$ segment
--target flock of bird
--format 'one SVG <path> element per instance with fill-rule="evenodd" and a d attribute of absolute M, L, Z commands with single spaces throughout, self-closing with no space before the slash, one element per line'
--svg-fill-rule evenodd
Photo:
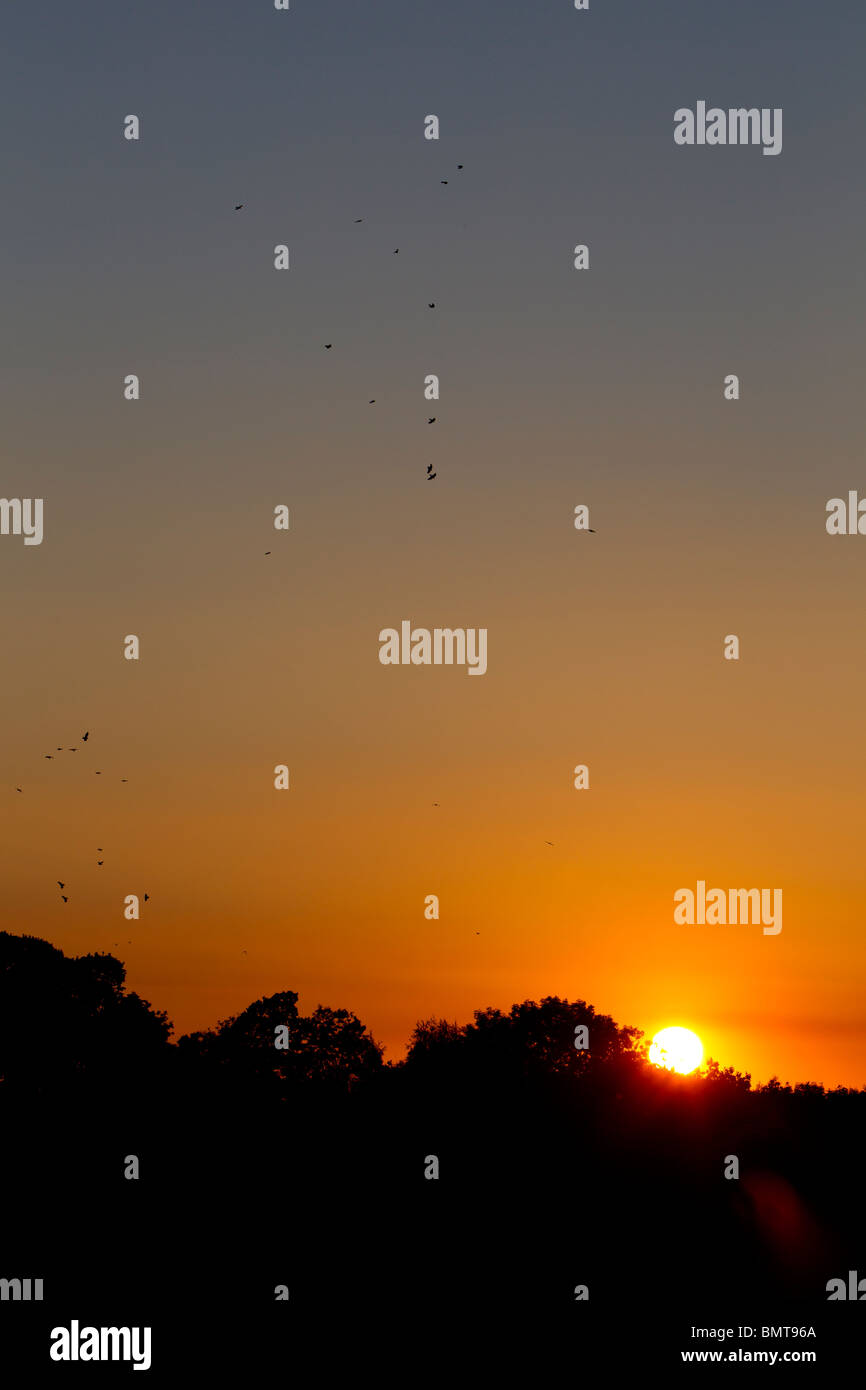
<path fill-rule="evenodd" d="M 55 755 L 64 751 L 69 751 L 74 753 L 79 751 L 78 745 L 65 747 L 57 746 L 54 754 L 47 754 L 43 755 L 43 760 L 55 760 Z M 84 744 L 88 741 L 90 731 L 86 731 L 81 737 L 81 743 Z M 16 791 L 23 794 L 23 788 L 16 785 Z M 94 770 L 94 775 L 103 775 L 101 770 Z M 128 780 L 124 777 L 119 780 L 125 784 Z"/>
<path fill-rule="evenodd" d="M 427 481 L 433 481 L 439 474 L 433 470 L 433 465 L 427 465 Z M 236 213 L 244 209 L 245 204 L 234 205 Z M 364 223 L 365 219 L 361 217 L 353 220 L 355 225 Z M 333 347 L 333 343 L 325 343 L 324 350 L 330 351 Z M 436 306 L 435 302 L 428 302 L 428 309 L 435 310 Z M 436 424 L 436 417 L 429 417 L 428 425 Z M 445 179 L 440 179 L 440 185 L 447 186 L 449 181 Z M 465 166 L 461 163 L 456 166 L 458 171 L 462 171 Z M 393 255 L 399 254 L 401 248 L 398 247 L 394 249 Z M 368 400 L 370 405 L 376 404 L 376 398 Z M 265 555 L 271 555 L 269 550 Z"/>
<path fill-rule="evenodd" d="M 69 897 L 63 891 L 66 886 L 66 881 L 56 880 L 61 892 L 61 897 L 64 904 L 68 903 Z M 432 464 L 427 464 L 427 480 L 432 481 L 438 476 Z M 78 751 L 78 745 L 65 748 L 59 745 L 56 749 L 56 753 L 67 751 L 74 753 Z M 90 735 L 88 730 L 81 735 L 81 743 L 86 744 Z M 54 760 L 56 754 L 44 754 L 44 760 Z M 428 426 L 435 424 L 437 420 L 436 416 L 428 418 Z M 243 210 L 246 204 L 239 204 L 234 206 L 236 212 Z M 428 302 L 428 309 L 435 310 L 436 306 L 435 302 Z M 324 350 L 332 350 L 333 343 L 325 343 Z M 150 895 L 145 892 L 142 899 L 145 903 L 149 901 Z M 353 219 L 356 225 L 363 223 L 365 218 Z M 97 859 L 97 867 L 103 867 L 104 859 Z M 103 847 L 97 847 L 97 854 L 104 854 Z M 440 184 L 447 186 L 449 180 L 441 179 Z M 16 791 L 23 794 L 23 787 L 16 786 Z M 370 405 L 376 404 L 376 397 L 369 400 Z M 401 248 L 397 247 L 392 254 L 399 254 Z M 101 770 L 94 770 L 94 775 L 102 775 Z M 463 170 L 463 164 L 457 164 L 457 170 Z M 125 784 L 129 780 L 124 777 L 119 780 Z M 272 551 L 266 551 L 265 555 L 270 555 Z M 554 842 L 545 841 L 549 846 Z M 242 955 L 248 954 L 244 949 Z M 439 803 L 432 803 L 438 807 Z M 115 946 L 120 944 L 115 942 Z"/>
<path fill-rule="evenodd" d="M 79 751 L 79 745 L 73 746 L 57 746 L 54 754 L 47 754 L 43 755 L 44 760 L 55 760 L 57 754 L 66 751 L 74 753 Z M 60 896 L 64 904 L 68 903 L 69 897 L 63 890 L 68 886 L 66 881 L 56 880 L 57 884 L 60 890 Z M 81 735 L 80 744 L 83 745 L 87 743 L 90 736 L 89 730 Z M 96 867 L 104 867 L 104 859 L 99 857 L 96 861 Z M 96 849 L 97 855 L 104 855 L 104 849 L 99 845 Z M 143 897 L 144 902 L 149 901 L 150 895 L 144 892 Z M 23 788 L 16 785 L 16 792 L 23 794 Z M 102 775 L 101 770 L 94 770 L 94 775 Z M 124 783 L 128 782 L 128 778 L 124 777 L 119 780 Z M 120 944 L 115 941 L 115 945 Z"/>

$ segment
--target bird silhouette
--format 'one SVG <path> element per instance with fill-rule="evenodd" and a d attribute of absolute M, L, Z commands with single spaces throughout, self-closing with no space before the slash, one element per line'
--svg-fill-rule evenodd
<path fill-rule="evenodd" d="M 100 866 L 102 866 L 104 861 L 100 860 L 101 861 L 97 861 L 97 865 Z"/>
<path fill-rule="evenodd" d="M 97 847 L 97 852 L 101 853 L 102 851 L 103 853 L 102 847 Z"/>
<path fill-rule="evenodd" d="M 266 556 L 271 554 L 273 552 L 269 551 L 264 553 Z"/>
<path fill-rule="evenodd" d="M 436 420 L 437 417 L 429 417 L 428 420 L 428 425 L 432 425 Z"/>
<path fill-rule="evenodd" d="M 595 532 L 594 528 L 586 528 L 589 532 L 594 534 Z"/>
<path fill-rule="evenodd" d="M 399 248 L 396 248 L 393 254 L 399 254 Z"/>
<path fill-rule="evenodd" d="M 376 403 L 376 402 L 375 398 L 374 398 L 367 403 L 372 404 Z"/>
<path fill-rule="evenodd" d="M 464 164 L 458 164 L 457 167 L 458 170 L 462 170 L 464 166 L 462 165 Z"/>
<path fill-rule="evenodd" d="M 149 895 L 150 894 L 146 893 L 143 895 L 143 899 L 145 902 L 149 900 Z"/>
<path fill-rule="evenodd" d="M 82 735 L 82 742 L 86 742 L 88 740 L 89 736 L 89 730 Z"/>
<path fill-rule="evenodd" d="M 61 896 L 64 903 L 68 903 L 68 897 L 62 894 Z"/>
<path fill-rule="evenodd" d="M 20 793 L 22 793 L 22 789 L 20 787 L 16 787 L 16 790 Z"/>
<path fill-rule="evenodd" d="M 428 303 L 428 308 L 433 309 L 435 309 L 435 303 Z"/>
<path fill-rule="evenodd" d="M 67 749 L 67 751 L 78 751 L 76 746 L 71 748 Z"/>
<path fill-rule="evenodd" d="M 243 205 L 236 205 L 235 207 L 235 211 L 241 210 L 245 206 Z"/>
<path fill-rule="evenodd" d="M 364 219 L 355 219 L 355 224 L 358 224 L 364 221 Z"/>
<path fill-rule="evenodd" d="M 57 747 L 56 751 L 62 751 L 64 750 L 60 747 Z"/>
<path fill-rule="evenodd" d="M 95 775 L 102 775 L 101 772 L 102 771 L 95 771 Z"/>
<path fill-rule="evenodd" d="M 128 781 L 128 779 L 124 778 L 120 778 L 121 782 L 124 783 Z"/>
<path fill-rule="evenodd" d="M 58 886 L 60 886 L 61 890 L 65 887 L 65 883 L 57 880 Z"/>
<path fill-rule="evenodd" d="M 552 842 L 546 841 L 545 843 L 552 846 L 554 842 Z"/>
<path fill-rule="evenodd" d="M 53 755 L 44 755 L 44 758 L 48 760 L 53 760 Z"/>
<path fill-rule="evenodd" d="M 324 346 L 326 350 L 330 350 L 332 348 L 332 344 L 328 344 L 324 345 Z"/>
<path fill-rule="evenodd" d="M 428 463 L 427 468 L 427 473 L 430 474 L 433 470 L 433 465 Z"/>
<path fill-rule="evenodd" d="M 441 804 L 439 803 L 432 803 L 434 807 L 435 806 L 437 807 Z"/>
<path fill-rule="evenodd" d="M 431 481 L 437 477 L 437 473 L 433 473 L 428 476 L 427 481 Z"/>

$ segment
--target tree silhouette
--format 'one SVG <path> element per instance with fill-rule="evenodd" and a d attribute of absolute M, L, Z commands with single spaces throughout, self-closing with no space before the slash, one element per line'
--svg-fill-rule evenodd
<path fill-rule="evenodd" d="M 166 1058 L 171 1027 L 164 1012 L 156 1011 L 135 993 L 125 993 L 125 966 L 113 956 L 101 953 L 69 958 L 43 939 L 0 932 L 0 1069 L 5 1093 L 18 1089 L 31 1092 L 55 1091 L 71 1085 L 108 1081 L 121 1073 L 128 1079 L 157 1068 Z"/>
<path fill-rule="evenodd" d="M 182 1036 L 178 1046 L 183 1057 L 201 1059 L 210 1069 L 219 1068 L 245 1083 L 255 1082 L 270 1088 L 314 1084 L 346 1092 L 363 1079 L 369 1078 L 382 1068 L 382 1050 L 356 1016 L 347 1011 L 318 1006 L 309 1018 L 297 1014 L 297 992 L 285 991 L 258 1000 L 242 1012 L 220 1022 L 214 1030 Z M 277 1028 L 289 1027 L 288 1048 L 277 1048 Z"/>
<path fill-rule="evenodd" d="M 436 1068 L 450 1070 L 458 1068 L 506 1076 L 576 1076 L 610 1063 L 636 1064 L 640 1058 L 639 1044 L 642 1034 L 638 1028 L 618 1026 L 610 1016 L 599 1013 L 583 1000 L 571 1001 L 548 995 L 539 1002 L 529 1001 L 513 1005 L 507 1014 L 493 1008 L 475 1011 L 474 1022 L 461 1027 L 443 1020 L 431 1019 L 419 1022 L 414 1029 L 406 1059 L 407 1067 L 423 1069 L 428 1075 Z M 587 1048 L 576 1048 L 576 1029 L 583 1024 L 588 1032 Z"/>

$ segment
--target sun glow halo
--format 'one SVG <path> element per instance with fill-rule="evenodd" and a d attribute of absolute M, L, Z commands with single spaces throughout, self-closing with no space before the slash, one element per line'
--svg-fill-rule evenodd
<path fill-rule="evenodd" d="M 654 1065 L 683 1074 L 689 1074 L 699 1066 L 703 1057 L 703 1046 L 698 1036 L 690 1030 L 680 1027 L 666 1027 L 654 1035 L 649 1051 L 649 1059 Z"/>

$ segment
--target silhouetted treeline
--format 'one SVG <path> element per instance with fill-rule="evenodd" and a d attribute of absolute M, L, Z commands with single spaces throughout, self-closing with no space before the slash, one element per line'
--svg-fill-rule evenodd
<path fill-rule="evenodd" d="M 548 1089 L 581 1083 L 580 1090 L 607 1089 L 613 1085 L 686 1089 L 692 1103 L 698 1102 L 695 1079 L 681 1081 L 647 1065 L 644 1037 L 635 1027 L 622 1026 L 587 1003 L 552 996 L 515 1005 L 507 1012 L 491 1008 L 476 1011 L 472 1022 L 464 1025 L 433 1017 L 416 1023 L 403 1062 L 385 1064 L 382 1047 L 353 1013 L 320 1005 L 307 1018 L 297 1014 L 298 995 L 290 989 L 259 1000 L 208 1030 L 187 1034 L 172 1042 L 173 1027 L 165 1014 L 125 988 L 125 966 L 107 952 L 70 958 L 42 939 L 0 932 L 0 1069 L 5 1095 L 59 1094 L 67 1087 L 109 1081 L 114 1075 L 169 1084 L 169 1064 L 187 1081 L 194 1072 L 208 1089 L 256 1089 L 259 1099 L 277 1101 L 309 1084 L 336 1095 L 371 1083 L 383 1073 L 404 1071 L 419 1089 L 472 1090 L 481 1083 L 486 1089 L 519 1084 Z M 719 1106 L 730 1108 L 745 1095 L 758 1096 L 765 1116 L 801 1113 L 807 1105 L 864 1104 L 865 1091 L 839 1087 L 827 1091 L 816 1083 L 782 1084 L 776 1078 L 753 1088 L 750 1076 L 708 1060 L 697 1086 Z M 584 1025 L 588 1043 L 576 1045 L 576 1031 Z M 276 1039 L 281 1027 L 287 1031 L 281 1046 Z"/>
<path fill-rule="evenodd" d="M 436 1018 L 418 1021 L 404 1060 L 391 1065 L 363 1023 L 350 1012 L 321 1005 L 303 1017 L 293 990 L 260 999 L 232 1018 L 173 1042 L 167 1016 L 126 989 L 123 963 L 104 953 L 70 959 L 43 940 L 0 933 L 0 1120 L 4 1124 L 3 1179 L 32 1215 L 12 1236 L 30 1269 L 37 1195 L 50 1190 L 53 1202 L 109 1204 L 145 1229 L 178 1223 L 205 1263 L 248 1269 L 243 1288 L 264 1299 L 271 1285 L 286 1283 L 311 1306 L 334 1277 L 334 1259 L 362 1260 L 365 1273 L 354 1299 L 411 1299 L 420 1278 L 432 1298 L 496 1306 L 511 1298 L 569 1305 L 583 1284 L 593 1298 L 614 1303 L 621 1286 L 651 1268 L 657 1296 L 689 1270 L 690 1286 L 708 1295 L 822 1300 L 826 1281 L 866 1262 L 862 1161 L 866 1131 L 866 1092 L 811 1084 L 751 1086 L 750 1077 L 709 1062 L 701 1076 L 679 1078 L 649 1065 L 642 1035 L 585 1003 L 552 996 L 505 1010 L 483 1008 L 464 1026 Z M 130 1154 L 140 1161 L 140 1179 L 126 1181 L 123 1164 Z M 47 1216 L 42 1245 L 49 1261 L 52 1235 Z"/>

